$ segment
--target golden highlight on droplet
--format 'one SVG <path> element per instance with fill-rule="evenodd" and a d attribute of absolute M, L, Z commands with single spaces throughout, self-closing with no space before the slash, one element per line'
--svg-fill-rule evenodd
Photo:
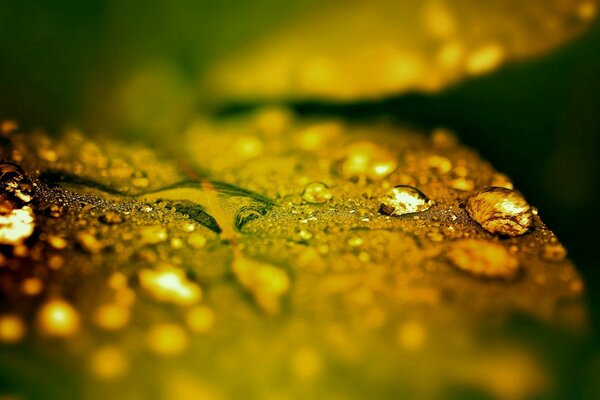
<path fill-rule="evenodd" d="M 199 286 L 188 280 L 183 270 L 168 266 L 163 266 L 156 270 L 148 269 L 144 269 L 139 272 L 139 277 L 141 286 L 158 300 L 162 301 L 171 302 L 182 305 L 191 305 L 196 303 L 202 298 L 202 292 Z"/>
<path fill-rule="evenodd" d="M 25 334 L 26 330 L 25 326 L 22 320 L 17 316 L 8 314 L 0 316 L 0 342 L 2 343 L 11 344 L 16 343 L 22 340 Z"/>
<path fill-rule="evenodd" d="M 79 331 L 80 325 L 80 316 L 73 306 L 64 300 L 55 299 L 47 302 L 42 306 L 38 313 L 37 321 L 41 332 L 46 335 L 60 337 L 69 337 L 75 335 Z"/>
<path fill-rule="evenodd" d="M 181 353 L 187 346 L 188 340 L 186 332 L 179 325 L 167 323 L 154 325 L 147 334 L 147 344 L 149 349 L 156 354 L 166 356 L 174 356 Z"/>

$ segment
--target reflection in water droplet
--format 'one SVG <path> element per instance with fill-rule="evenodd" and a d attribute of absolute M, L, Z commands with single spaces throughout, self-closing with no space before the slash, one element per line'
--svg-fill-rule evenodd
<path fill-rule="evenodd" d="M 478 277 L 485 278 L 493 278 L 512 279 L 516 277 L 519 271 L 519 264 L 517 259 L 511 255 L 502 245 L 492 242 L 482 240 L 468 239 L 452 243 L 447 250 L 446 256 L 454 267 Z"/>
<path fill-rule="evenodd" d="M 406 185 L 398 185 L 391 189 L 386 195 L 381 198 L 381 202 L 379 212 L 385 215 L 396 216 L 400 216 L 413 213 L 422 212 L 427 210 L 434 204 L 421 191 L 414 187 Z"/>
<path fill-rule="evenodd" d="M 38 322 L 41 332 L 49 336 L 68 337 L 75 335 L 79 331 L 80 319 L 78 312 L 73 307 L 73 306 L 65 301 L 56 299 L 58 300 L 51 300 L 45 303 L 38 312 Z"/>
<path fill-rule="evenodd" d="M 319 182 L 315 182 L 307 184 L 302 193 L 302 199 L 307 202 L 313 204 L 321 204 L 326 202 L 332 199 L 333 195 L 330 190 L 328 186 L 323 183 Z"/>
<path fill-rule="evenodd" d="M 501 235 L 513 237 L 527 233 L 533 224 L 533 217 L 532 210 L 530 206 L 521 194 L 515 191 L 500 187 L 489 187 L 478 192 L 473 195 L 467 200 L 466 209 L 470 216 L 486 230 L 491 233 Z"/>

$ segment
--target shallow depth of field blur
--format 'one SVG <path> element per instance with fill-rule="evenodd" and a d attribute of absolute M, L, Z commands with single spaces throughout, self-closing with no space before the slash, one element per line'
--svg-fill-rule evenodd
<path fill-rule="evenodd" d="M 92 138 L 106 136 L 145 142 L 154 148 L 169 147 L 199 113 L 229 113 L 263 104 L 284 104 L 296 109 L 299 115 L 331 116 L 349 121 L 368 121 L 385 115 L 423 129 L 447 125 L 465 143 L 513 180 L 516 186 L 539 210 L 543 220 L 559 237 L 586 282 L 592 329 L 587 351 L 600 357 L 600 275 L 597 239 L 600 160 L 600 26 L 595 20 L 596 3 L 590 0 L 534 1 L 493 0 L 482 6 L 479 1 L 357 1 L 273 0 L 222 2 L 213 1 L 53 0 L 34 2 L 11 0 L 0 2 L 0 120 L 11 118 L 27 129 L 42 128 L 51 135 L 73 125 Z M 379 71 L 398 51 L 403 61 L 388 77 Z M 437 7 L 447 3 L 462 11 L 450 23 Z M 294 60 L 307 61 L 297 72 Z M 464 68 L 454 66 L 464 57 Z M 565 16 L 561 7 L 573 9 Z M 399 45 L 388 52 L 388 45 Z"/>

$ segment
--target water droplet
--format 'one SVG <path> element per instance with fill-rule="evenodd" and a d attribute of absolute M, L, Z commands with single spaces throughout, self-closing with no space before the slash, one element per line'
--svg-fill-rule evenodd
<path fill-rule="evenodd" d="M 22 243 L 33 233 L 35 225 L 34 222 L 33 213 L 30 207 L 26 206 L 20 209 L 14 209 L 4 215 L 0 215 L 0 244 L 13 245 L 18 245 Z"/>
<path fill-rule="evenodd" d="M 42 333 L 50 336 L 65 337 L 69 337 L 74 335 L 78 332 L 80 323 L 80 316 L 73 306 L 65 301 L 56 299 L 47 302 L 42 306 L 38 313 L 38 324 Z"/>
<path fill-rule="evenodd" d="M 326 202 L 332 199 L 333 195 L 330 190 L 328 186 L 323 183 L 319 182 L 314 182 L 307 185 L 304 189 L 302 193 L 302 199 L 307 202 L 313 204 L 321 204 Z"/>
<path fill-rule="evenodd" d="M 183 270 L 168 266 L 162 266 L 156 270 L 144 269 L 139 272 L 140 285 L 148 292 L 152 294 L 157 300 L 170 302 L 182 305 L 191 305 L 196 303 L 202 298 L 202 292 L 199 286 L 188 280 Z"/>
<path fill-rule="evenodd" d="M 108 211 L 99 217 L 99 221 L 105 224 L 109 225 L 113 225 L 122 223 L 124 221 L 124 217 L 119 213 L 111 211 Z"/>
<path fill-rule="evenodd" d="M 147 337 L 147 343 L 150 350 L 157 354 L 165 356 L 174 356 L 181 353 L 186 348 L 188 341 L 186 333 L 181 327 L 175 324 L 167 323 L 154 325 L 149 331 Z"/>
<path fill-rule="evenodd" d="M 385 215 L 396 216 L 400 216 L 413 213 L 422 212 L 427 210 L 434 204 L 421 191 L 414 187 L 406 185 L 398 185 L 391 189 L 386 195 L 381 198 L 381 202 L 379 212 Z"/>
<path fill-rule="evenodd" d="M 64 213 L 65 210 L 64 207 L 58 204 L 51 204 L 47 211 L 49 216 L 53 218 L 57 218 L 61 217 Z"/>
<path fill-rule="evenodd" d="M 475 186 L 473 180 L 470 179 L 465 177 L 459 177 L 450 181 L 450 187 L 457 190 L 464 191 L 469 191 L 473 190 L 474 186 Z"/>
<path fill-rule="evenodd" d="M 141 238 L 144 243 L 151 244 L 155 244 L 166 241 L 168 237 L 168 233 L 162 226 L 158 225 L 150 226 L 143 227 L 140 231 Z"/>
<path fill-rule="evenodd" d="M 364 242 L 364 241 L 362 238 L 358 237 L 353 237 L 349 239 L 347 243 L 349 247 L 357 247 L 361 246 Z"/>
<path fill-rule="evenodd" d="M 24 203 L 28 203 L 32 200 L 34 192 L 34 187 L 21 168 L 14 164 L 8 163 L 0 163 L 0 194 L 3 198 L 7 194 L 14 198 L 19 200 Z"/>
<path fill-rule="evenodd" d="M 89 366 L 92 373 L 95 377 L 104 380 L 109 380 L 114 379 L 123 375 L 128 371 L 128 361 L 122 350 L 114 346 L 105 346 L 95 351 L 91 357 Z"/>
<path fill-rule="evenodd" d="M 341 167 L 341 173 L 345 178 L 352 179 L 362 179 L 379 180 L 391 174 L 397 167 L 397 161 L 393 154 L 382 148 L 370 142 L 363 141 L 352 144 L 346 148 L 346 156 L 342 162 Z"/>
<path fill-rule="evenodd" d="M 454 267 L 478 277 L 485 278 L 491 278 L 512 279 L 516 277 L 519 271 L 519 265 L 518 260 L 509 253 L 502 245 L 492 242 L 482 240 L 468 239 L 452 243 L 447 250 L 446 256 Z"/>
<path fill-rule="evenodd" d="M 132 185 L 137 188 L 147 188 L 150 183 L 150 181 L 146 174 L 142 172 L 135 172 L 131 180 Z"/>
<path fill-rule="evenodd" d="M 49 235 L 47 239 L 48 244 L 55 249 L 61 250 L 66 248 L 68 244 L 68 242 L 64 237 L 55 235 Z"/>
<path fill-rule="evenodd" d="M 237 256 L 233 261 L 232 268 L 237 280 L 254 298 L 257 304 L 266 312 L 272 314 L 276 314 L 280 308 L 280 297 L 289 291 L 290 285 L 290 280 L 288 274 L 283 270 L 274 266 L 241 256 Z"/>
<path fill-rule="evenodd" d="M 89 232 L 79 232 L 76 237 L 78 244 L 85 250 L 90 253 L 98 253 L 104 249 L 105 244 L 101 241 L 93 234 Z"/>
<path fill-rule="evenodd" d="M 195 234 L 192 234 L 188 237 L 187 242 L 190 247 L 195 249 L 199 249 L 203 248 L 206 244 L 206 239 L 202 234 L 198 233 L 193 233 Z"/>
<path fill-rule="evenodd" d="M 521 194 L 515 191 L 500 187 L 489 187 L 474 194 L 467 200 L 466 209 L 470 216 L 486 230 L 490 233 L 512 237 L 525 234 L 531 228 L 533 221 L 533 217 L 532 210 L 530 206 Z"/>
<path fill-rule="evenodd" d="M 214 312 L 209 308 L 204 306 L 198 306 L 189 310 L 186 316 L 186 320 L 187 324 L 191 330 L 197 333 L 204 333 L 208 331 L 212 328 L 214 324 L 215 318 Z"/>
<path fill-rule="evenodd" d="M 543 256 L 544 259 L 549 261 L 556 262 L 564 260 L 567 254 L 566 249 L 562 245 L 558 243 L 548 244 L 544 247 Z"/>
<path fill-rule="evenodd" d="M 25 326 L 21 318 L 14 315 L 7 314 L 0 316 L 0 342 L 10 344 L 19 342 L 24 337 L 25 333 Z"/>
<path fill-rule="evenodd" d="M 451 171 L 452 167 L 452 163 L 448 158 L 436 155 L 430 155 L 427 160 L 429 167 L 437 171 L 442 174 L 445 174 Z"/>
<path fill-rule="evenodd" d="M 404 323 L 398 328 L 397 335 L 397 339 L 400 346 L 407 350 L 412 351 L 416 351 L 422 348 L 426 341 L 427 337 L 427 332 L 424 326 L 420 322 L 416 321 L 409 321 Z"/>
<path fill-rule="evenodd" d="M 103 329 L 111 331 L 120 329 L 128 323 L 130 316 L 129 309 L 121 304 L 115 303 L 108 303 L 99 306 L 94 312 L 93 319 L 96 325 Z"/>
<path fill-rule="evenodd" d="M 25 294 L 29 296 L 34 296 L 40 293 L 43 289 L 43 285 L 42 281 L 38 278 L 25 278 L 21 283 L 21 291 Z"/>

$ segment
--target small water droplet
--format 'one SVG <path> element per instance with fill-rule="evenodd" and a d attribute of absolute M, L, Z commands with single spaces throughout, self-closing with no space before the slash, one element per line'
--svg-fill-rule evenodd
<path fill-rule="evenodd" d="M 533 216 L 531 207 L 520 193 L 512 190 L 500 187 L 489 187 L 474 194 L 467 200 L 466 209 L 470 216 L 486 230 L 490 233 L 512 237 L 527 233 L 533 224 Z"/>
<path fill-rule="evenodd" d="M 558 243 L 548 244 L 544 247 L 543 256 L 544 259 L 549 261 L 556 262 L 564 260 L 567 254 L 566 249 L 562 245 Z"/>
<path fill-rule="evenodd" d="M 198 333 L 204 333 L 208 331 L 213 327 L 215 320 L 215 316 L 213 311 L 209 308 L 205 306 L 196 306 L 189 310 L 186 315 L 186 322 L 188 326 L 193 332 Z"/>
<path fill-rule="evenodd" d="M 198 302 L 202 297 L 202 291 L 199 286 L 187 278 L 184 271 L 180 269 L 165 265 L 155 270 L 151 269 L 143 269 L 138 274 L 141 287 L 160 301 L 170 302 L 181 305 L 192 305 Z"/>
<path fill-rule="evenodd" d="M 51 204 L 47 211 L 49 216 L 53 218 L 57 218 L 61 217 L 64 213 L 65 211 L 64 207 L 58 204 Z"/>
<path fill-rule="evenodd" d="M 103 380 L 111 380 L 122 376 L 127 372 L 129 365 L 128 359 L 120 348 L 113 346 L 105 346 L 95 351 L 92 355 L 89 362 L 89 366 L 92 373 L 96 378 Z"/>
<path fill-rule="evenodd" d="M 449 247 L 446 254 L 452 265 L 458 269 L 469 273 L 476 277 L 487 278 L 491 278 L 512 279 L 516 277 L 519 271 L 519 265 L 518 260 L 509 253 L 502 245 L 495 243 L 482 240 L 468 239 L 452 243 Z"/>
<path fill-rule="evenodd" d="M 168 238 L 168 234 L 166 230 L 162 226 L 158 225 L 149 226 L 143 227 L 140 231 L 141 238 L 144 243 L 151 244 L 155 244 L 166 241 Z"/>
<path fill-rule="evenodd" d="M 382 148 L 370 142 L 363 141 L 352 144 L 346 148 L 346 156 L 342 162 L 341 167 L 341 173 L 345 178 L 352 179 L 362 179 L 367 178 L 371 180 L 379 180 L 391 174 L 397 167 L 397 161 L 393 154 Z"/>
<path fill-rule="evenodd" d="M 327 202 L 333 198 L 333 195 L 330 190 L 328 186 L 323 183 L 319 182 L 315 182 L 307 184 L 302 193 L 302 199 L 307 202 L 313 204 L 321 204 Z"/>
<path fill-rule="evenodd" d="M 158 355 L 167 356 L 174 356 L 179 354 L 187 347 L 188 341 L 187 335 L 184 329 L 178 325 L 170 323 L 163 323 L 152 326 L 147 335 L 147 344 L 150 350 Z"/>
<path fill-rule="evenodd" d="M 95 311 L 93 315 L 94 323 L 101 328 L 110 331 L 114 331 L 122 328 L 129 322 L 130 316 L 129 308 L 119 303 L 107 303 L 99 306 Z"/>
<path fill-rule="evenodd" d="M 90 253 L 98 253 L 104 249 L 105 244 L 101 241 L 93 234 L 89 232 L 79 232 L 76 237 L 78 243 L 82 248 Z"/>
<path fill-rule="evenodd" d="M 122 223 L 124 221 L 124 217 L 120 214 L 116 212 L 110 211 L 108 211 L 99 217 L 99 221 L 105 224 L 109 225 L 113 225 Z"/>
<path fill-rule="evenodd" d="M 21 341 L 25 334 L 25 325 L 21 318 L 15 315 L 7 314 L 0 316 L 0 342 L 8 344 L 12 344 Z"/>
<path fill-rule="evenodd" d="M 416 188 L 408 185 L 398 185 L 393 188 L 385 195 L 381 199 L 379 210 L 381 214 L 393 216 L 399 216 L 426 211 L 433 205 L 433 202 L 428 199 L 426 195 Z"/>
<path fill-rule="evenodd" d="M 39 327 L 43 333 L 50 336 L 65 337 L 69 337 L 74 335 L 79 331 L 80 323 L 80 318 L 79 314 L 71 304 L 63 300 L 55 299 L 56 300 L 51 300 L 44 304 L 39 311 L 37 319 Z"/>

